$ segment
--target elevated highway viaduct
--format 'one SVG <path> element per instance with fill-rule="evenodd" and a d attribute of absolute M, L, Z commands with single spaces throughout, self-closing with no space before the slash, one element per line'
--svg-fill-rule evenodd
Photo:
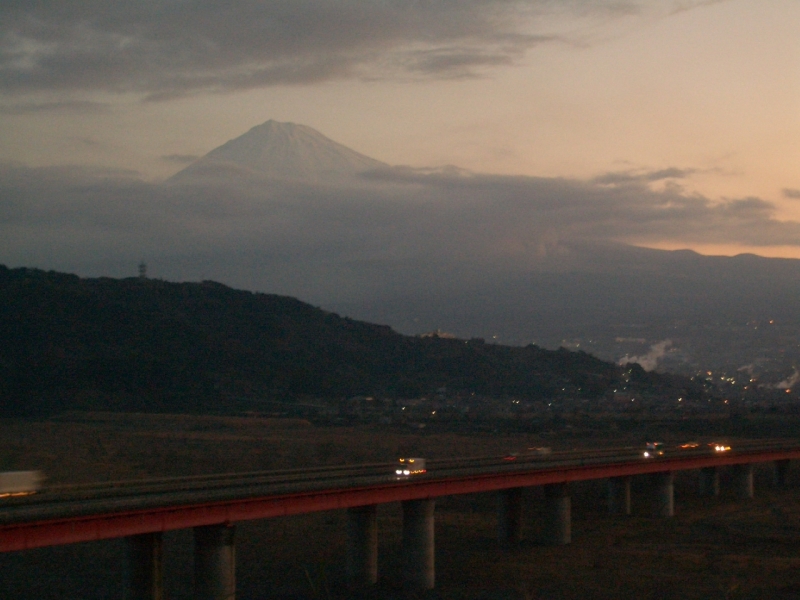
<path fill-rule="evenodd" d="M 698 494 L 719 494 L 719 468 L 730 467 L 736 495 L 744 500 L 753 496 L 753 465 L 771 462 L 776 486 L 784 487 L 789 461 L 800 458 L 800 444 L 784 441 L 744 442 L 719 453 L 705 445 L 692 448 L 667 448 L 662 456 L 643 458 L 642 448 L 557 452 L 551 454 L 427 461 L 427 473 L 405 478 L 394 476 L 394 463 L 174 478 L 46 488 L 35 494 L 0 500 L 0 552 L 114 538 L 125 538 L 127 562 L 122 597 L 127 600 L 162 599 L 162 533 L 169 530 L 194 528 L 195 599 L 235 599 L 235 523 L 243 521 L 338 509 L 348 509 L 346 575 L 353 586 L 367 586 L 377 582 L 377 505 L 401 501 L 403 510 L 402 543 L 404 583 L 411 591 L 434 588 L 434 510 L 436 497 L 494 491 L 498 493 L 498 534 L 502 543 L 512 545 L 520 540 L 522 525 L 522 492 L 525 487 L 544 486 L 546 516 L 543 543 L 560 545 L 571 542 L 571 510 L 569 483 L 602 479 L 608 480 L 608 510 L 615 514 L 631 514 L 631 477 L 651 476 L 655 517 L 671 517 L 674 513 L 673 474 L 678 471 L 700 470 Z"/>

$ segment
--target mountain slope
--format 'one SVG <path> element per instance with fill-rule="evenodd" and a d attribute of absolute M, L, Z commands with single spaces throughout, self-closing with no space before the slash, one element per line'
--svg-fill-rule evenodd
<path fill-rule="evenodd" d="M 385 163 L 368 157 L 331 140 L 312 128 L 307 126 L 270 120 L 251 129 L 246 133 L 216 148 L 199 160 L 169 179 L 173 182 L 189 182 L 198 178 L 229 175 L 238 176 L 257 176 L 317 183 L 346 180 L 362 172 L 387 167 Z"/>
<path fill-rule="evenodd" d="M 531 398 L 603 398 L 619 385 L 624 369 L 579 352 L 544 350 L 533 345 L 520 348 L 486 344 L 479 340 L 406 337 L 387 327 L 354 321 L 286 297 L 238 291 L 216 283 L 176 283 L 143 279 L 81 279 L 76 276 L 28 269 L 0 268 L 0 415 L 38 414 L 78 409 L 172 412 L 228 412 L 259 408 L 265 400 L 290 401 L 299 397 L 340 398 L 361 394 L 410 399 L 446 387 L 448 392 Z M 654 395 L 684 384 L 665 376 L 638 371 L 641 388 Z"/>

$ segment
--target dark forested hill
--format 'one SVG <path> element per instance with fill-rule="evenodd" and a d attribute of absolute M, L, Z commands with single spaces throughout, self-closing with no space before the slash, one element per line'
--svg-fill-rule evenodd
<path fill-rule="evenodd" d="M 444 386 L 452 392 L 545 399 L 564 396 L 603 397 L 623 378 L 623 369 L 583 353 L 544 350 L 534 345 L 523 348 L 486 344 L 481 340 L 405 337 L 387 327 L 355 321 L 311 306 L 293 298 L 235 290 L 213 282 L 177 283 L 140 278 L 120 279 L 82 279 L 73 275 L 29 269 L 9 269 L 0 265 L 0 415 L 44 414 L 70 409 L 189 412 L 227 412 L 257 408 L 266 400 L 290 401 L 299 397 L 338 398 L 361 394 L 408 398 L 430 393 Z M 631 384 L 651 391 L 685 385 L 683 381 L 634 369 Z"/>

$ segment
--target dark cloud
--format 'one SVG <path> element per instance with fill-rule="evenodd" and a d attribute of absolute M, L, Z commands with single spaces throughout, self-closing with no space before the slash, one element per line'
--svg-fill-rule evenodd
<path fill-rule="evenodd" d="M 686 0 L 684 1 L 679 1 L 674 3 L 672 9 L 669 14 L 672 15 L 676 15 L 701 6 L 709 6 L 729 1 L 727 0 Z"/>
<path fill-rule="evenodd" d="M 5 104 L 0 104 L 0 114 L 11 115 L 22 115 L 46 112 L 62 112 L 86 114 L 97 114 L 109 112 L 110 106 L 104 103 L 89 101 L 52 101 L 50 102 L 24 102 Z"/>
<path fill-rule="evenodd" d="M 534 46 L 560 37 L 536 31 L 537 16 L 554 11 L 595 12 L 618 15 L 639 11 L 649 0 L 622 2 L 615 0 L 429 0 L 209 0 L 151 0 L 147 2 L 108 2 L 96 0 L 7 0 L 0 4 L 0 90 L 7 94 L 86 91 L 137 92 L 155 101 L 198 92 L 221 92 L 281 84 L 301 84 L 348 77 L 395 77 L 409 74 L 448 78 L 476 76 L 489 68 L 513 64 Z M 698 2 L 678 2 L 675 6 L 690 7 Z"/>
<path fill-rule="evenodd" d="M 666 168 L 668 169 L 653 171 L 645 174 L 644 179 L 651 182 L 666 179 L 685 178 L 695 173 L 695 169 Z"/>
<path fill-rule="evenodd" d="M 668 179 L 684 179 L 696 173 L 697 169 L 683 169 L 671 167 L 666 169 L 651 171 L 630 170 L 606 173 L 593 179 L 597 184 L 613 185 L 638 184 L 645 182 L 653 182 Z"/>
<path fill-rule="evenodd" d="M 477 76 L 476 67 L 510 65 L 513 61 L 512 57 L 501 53 L 493 54 L 460 48 L 447 48 L 414 53 L 408 58 L 407 63 L 409 70 L 426 74 L 436 74 L 443 77 L 456 78 L 469 78 Z"/>
<path fill-rule="evenodd" d="M 441 47 L 409 52 L 402 55 L 402 66 L 410 72 L 436 76 L 442 78 L 470 78 L 479 76 L 485 67 L 512 66 L 529 48 L 543 43 L 559 41 L 558 36 L 530 35 L 501 35 L 497 40 L 487 40 L 484 47 L 467 44 L 457 46 Z"/>
<path fill-rule="evenodd" d="M 788 188 L 784 188 L 782 191 L 784 197 L 792 199 L 800 199 L 800 190 L 796 189 Z"/>
<path fill-rule="evenodd" d="M 672 189 L 653 191 L 645 183 L 611 186 L 578 180 L 480 175 L 451 169 L 427 171 L 404 168 L 382 170 L 349 187 L 241 180 L 233 184 L 207 181 L 200 185 L 158 185 L 142 181 L 136 173 L 84 168 L 31 168 L 8 164 L 0 169 L 0 263 L 74 271 L 89 275 L 131 276 L 143 257 L 154 275 L 175 279 L 214 279 L 242 287 L 289 294 L 320 303 L 418 288 L 427 288 L 545 267 L 558 259 L 561 246 L 575 242 L 686 243 L 737 243 L 755 246 L 798 245 L 800 223 L 775 220 L 773 205 L 755 197 L 716 202 Z"/>

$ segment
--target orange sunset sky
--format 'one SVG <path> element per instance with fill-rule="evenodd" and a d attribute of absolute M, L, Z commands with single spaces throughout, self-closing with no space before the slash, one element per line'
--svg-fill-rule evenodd
<path fill-rule="evenodd" d="M 295 11 L 283 2 L 232 2 L 228 11 L 212 2 L 170 3 L 162 0 L 128 12 L 97 3 L 41 2 L 34 8 L 0 7 L 0 161 L 28 166 L 89 165 L 129 170 L 144 181 L 160 181 L 217 146 L 268 119 L 307 124 L 336 141 L 389 164 L 429 168 L 450 164 L 481 173 L 591 180 L 609 173 L 639 174 L 674 168 L 675 176 L 652 181 L 653 188 L 672 186 L 686 196 L 700 195 L 714 202 L 755 197 L 771 205 L 776 220 L 800 221 L 800 3 L 795 0 L 740 0 L 431 2 L 341 2 L 297 2 Z M 746 252 L 800 258 L 800 244 L 747 246 L 732 238 L 726 243 L 690 245 L 705 254 Z M 649 238 L 641 244 L 668 249 L 687 247 L 681 240 Z M 633 231 L 628 242 L 639 243 Z"/>

